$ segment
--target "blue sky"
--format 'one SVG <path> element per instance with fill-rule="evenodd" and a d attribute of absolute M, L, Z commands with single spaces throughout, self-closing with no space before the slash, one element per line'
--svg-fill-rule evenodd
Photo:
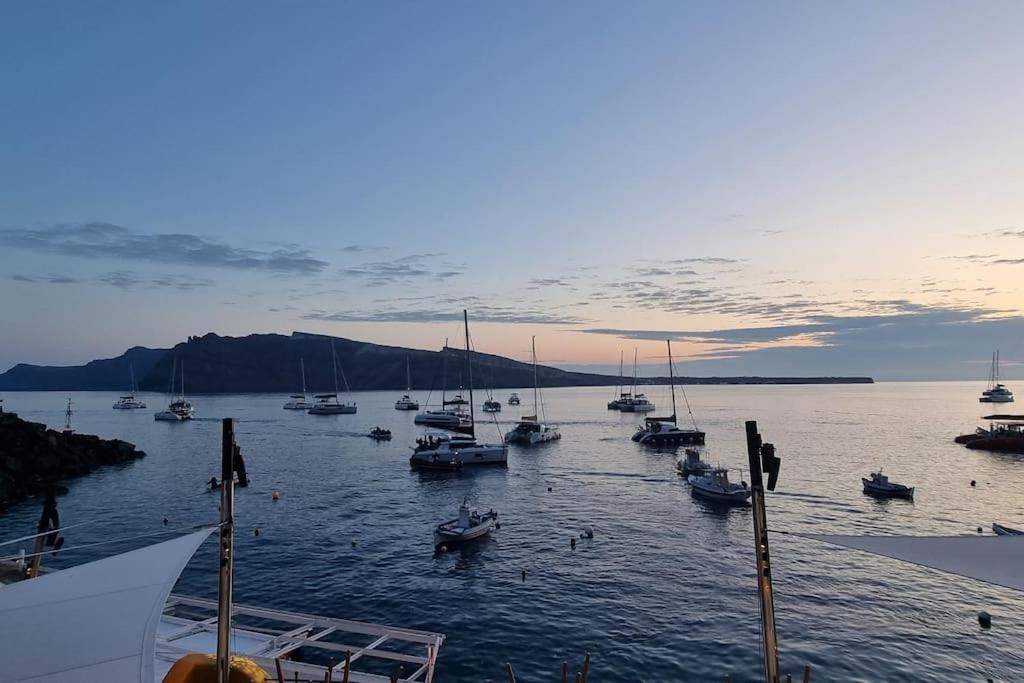
<path fill-rule="evenodd" d="M 429 349 L 459 334 L 454 318 L 467 306 L 480 349 L 523 358 L 535 333 L 544 361 L 568 367 L 606 367 L 636 346 L 653 373 L 663 363 L 660 339 L 672 335 L 689 374 L 864 374 L 896 378 L 984 378 L 983 361 L 999 346 L 1011 378 L 1024 358 L 1024 139 L 1021 135 L 1024 4 L 1015 3 L 503 3 L 96 3 L 9 4 L 0 31 L 3 142 L 0 156 L 0 370 L 18 362 L 63 364 L 117 354 L 129 345 L 167 346 L 191 334 L 308 330 Z"/>

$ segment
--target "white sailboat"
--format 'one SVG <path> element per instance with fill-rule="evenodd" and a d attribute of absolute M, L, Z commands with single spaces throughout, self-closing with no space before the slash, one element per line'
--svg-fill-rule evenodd
<path fill-rule="evenodd" d="M 410 397 L 411 391 L 411 376 L 408 355 L 406 359 L 407 380 L 406 385 L 406 392 L 400 399 L 396 401 L 394 406 L 396 410 L 406 411 L 417 410 L 420 408 L 419 403 Z"/>
<path fill-rule="evenodd" d="M 537 417 L 545 418 L 543 404 L 539 397 L 535 343 L 535 336 L 531 341 L 534 382 L 534 414 L 522 417 L 515 427 L 505 435 L 505 442 L 526 445 L 531 445 L 558 440 L 562 437 L 558 425 L 548 425 Z"/>
<path fill-rule="evenodd" d="M 304 368 L 304 359 L 300 358 L 300 369 L 302 385 L 302 394 L 294 394 L 289 397 L 290 400 L 283 405 L 283 408 L 287 410 L 308 410 L 311 406 L 308 400 Z"/>
<path fill-rule="evenodd" d="M 410 458 L 410 465 L 415 468 L 431 469 L 444 468 L 459 468 L 472 465 L 499 465 L 506 466 L 508 449 L 504 443 L 496 444 L 481 443 L 477 442 L 475 431 L 475 416 L 473 402 L 473 385 L 468 322 L 468 314 L 464 309 L 464 318 L 466 345 L 465 355 L 469 378 L 469 392 L 470 420 L 467 428 L 457 430 L 466 434 L 443 435 L 436 439 L 432 437 L 426 441 L 420 440 Z"/>
<path fill-rule="evenodd" d="M 625 400 L 620 401 L 618 409 L 622 412 L 649 412 L 655 410 L 655 405 L 646 398 L 644 394 L 636 392 L 638 360 L 637 350 L 635 348 L 634 353 L 634 362 L 633 385 L 631 395 L 621 397 Z"/>
<path fill-rule="evenodd" d="M 616 387 L 615 397 L 607 404 L 607 408 L 611 410 L 620 410 L 622 406 L 632 398 L 632 392 L 623 392 L 621 384 L 618 383 Z M 621 379 L 623 376 L 623 364 L 624 358 L 623 353 L 620 349 L 620 369 L 618 377 L 618 381 L 621 383 Z"/>
<path fill-rule="evenodd" d="M 182 362 L 181 371 L 181 394 L 176 398 L 173 397 L 174 391 L 173 391 L 176 367 L 176 357 L 172 366 L 172 374 L 170 383 L 169 394 L 170 400 L 167 409 L 154 414 L 154 419 L 160 421 L 171 421 L 175 422 L 180 421 L 189 420 L 194 417 L 194 406 L 185 398 L 184 383 L 184 361 Z"/>
<path fill-rule="evenodd" d="M 113 409 L 124 410 L 145 409 L 146 405 L 143 401 L 136 399 L 135 395 L 137 390 L 136 382 L 134 374 L 133 364 L 130 362 L 130 390 L 129 394 L 121 396 L 113 405 Z"/>
<path fill-rule="evenodd" d="M 416 415 L 414 419 L 414 424 L 424 426 L 463 432 L 468 432 L 471 426 L 470 417 L 458 407 L 466 402 L 459 395 L 453 400 L 449 401 L 446 397 L 448 358 L 447 352 L 448 346 L 448 339 L 446 338 L 442 353 L 442 401 L 440 410 L 426 410 Z M 447 408 L 453 404 L 456 408 Z"/>
<path fill-rule="evenodd" d="M 979 402 L 990 403 L 1008 403 L 1014 401 L 1013 393 L 1003 384 L 999 380 L 999 350 L 993 353 L 989 379 L 989 387 L 982 392 Z"/>
<path fill-rule="evenodd" d="M 308 414 L 317 415 L 354 414 L 358 411 L 355 403 L 339 402 L 338 377 L 338 367 L 334 343 L 332 339 L 331 347 L 333 371 L 335 390 L 334 394 L 314 394 L 315 403 L 307 410 Z M 347 393 L 351 393 L 347 380 L 342 369 L 342 375 Z"/>

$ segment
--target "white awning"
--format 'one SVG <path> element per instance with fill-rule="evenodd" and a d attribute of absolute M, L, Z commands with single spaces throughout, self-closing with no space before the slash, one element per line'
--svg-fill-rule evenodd
<path fill-rule="evenodd" d="M 0 665 L 0 683 L 26 681 L 53 683 L 92 681 L 135 683 L 154 680 L 154 657 L 157 628 L 170 592 L 186 564 L 215 526 L 179 538 L 57 572 L 0 587 L 0 647 L 4 653 Z"/>
<path fill-rule="evenodd" d="M 881 536 L 830 535 L 799 534 L 803 537 L 884 556 L 947 572 L 1020 591 L 1024 589 L 1024 536 L 970 536 L 948 537 Z"/>

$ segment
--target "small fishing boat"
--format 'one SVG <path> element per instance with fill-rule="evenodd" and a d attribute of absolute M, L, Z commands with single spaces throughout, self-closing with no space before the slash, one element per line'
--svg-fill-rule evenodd
<path fill-rule="evenodd" d="M 144 402 L 136 398 L 135 394 L 137 389 L 134 373 L 133 365 L 130 363 L 130 391 L 128 395 L 120 396 L 118 400 L 112 406 L 113 409 L 124 410 L 145 409 L 147 407 Z"/>
<path fill-rule="evenodd" d="M 496 413 L 501 411 L 501 403 L 493 399 L 489 399 L 484 402 L 482 408 L 484 412 L 491 413 Z"/>
<path fill-rule="evenodd" d="M 992 525 L 992 530 L 996 535 L 1007 536 L 1011 536 L 1024 535 L 1024 530 L 1009 527 L 993 522 Z"/>
<path fill-rule="evenodd" d="M 712 469 L 711 465 L 701 459 L 701 454 L 696 448 L 686 448 L 683 459 L 677 461 L 676 467 L 680 476 L 686 478 L 692 475 L 706 475 Z"/>
<path fill-rule="evenodd" d="M 283 405 L 283 408 L 287 410 L 301 410 L 306 411 L 313 406 L 308 402 L 304 366 L 304 360 L 300 358 L 300 370 L 303 394 L 294 394 L 289 396 L 290 400 Z"/>
<path fill-rule="evenodd" d="M 732 504 L 745 504 L 751 496 L 751 490 L 745 481 L 738 484 L 730 482 L 728 478 L 728 470 L 724 468 L 711 468 L 705 475 L 690 475 L 687 480 L 691 487 L 693 494 L 712 500 Z"/>
<path fill-rule="evenodd" d="M 888 477 L 880 471 L 871 473 L 869 478 L 862 478 L 863 486 L 863 493 L 883 497 L 898 497 L 902 498 L 913 499 L 914 495 L 914 487 L 909 487 L 899 483 L 891 482 Z"/>
<path fill-rule="evenodd" d="M 434 549 L 443 551 L 453 546 L 486 537 L 497 525 L 498 513 L 492 510 L 480 515 L 477 511 L 470 509 L 467 498 L 461 505 L 459 509 L 458 517 L 438 525 L 434 532 Z"/>
<path fill-rule="evenodd" d="M 376 425 L 368 434 L 368 436 L 373 439 L 378 441 L 387 440 L 391 440 L 392 436 L 391 431 L 380 427 Z"/>
<path fill-rule="evenodd" d="M 408 356 L 406 359 L 407 381 L 406 394 L 396 401 L 394 406 L 396 410 L 405 411 L 419 410 L 420 406 L 418 402 L 410 397 L 411 389 L 411 377 Z"/>
<path fill-rule="evenodd" d="M 517 393 L 513 392 L 508 399 L 508 405 L 520 405 L 521 401 Z"/>

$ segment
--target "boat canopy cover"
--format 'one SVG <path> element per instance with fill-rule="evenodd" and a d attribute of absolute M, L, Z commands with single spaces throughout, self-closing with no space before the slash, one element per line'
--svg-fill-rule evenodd
<path fill-rule="evenodd" d="M 216 527 L 210 527 L 192 534 L 115 556 L 0 587 L 0 641 L 3 645 L 3 665 L 0 669 L 0 682 L 33 681 L 56 683 L 88 681 L 135 683 L 154 680 L 155 638 L 165 603 L 181 572 L 197 549 Z"/>
<path fill-rule="evenodd" d="M 1019 570 L 1024 564 L 1024 536 L 966 536 L 944 537 L 825 535 L 799 534 L 804 537 L 892 558 L 1024 592 L 1024 573 Z"/>
<path fill-rule="evenodd" d="M 671 423 L 676 423 L 676 418 L 675 414 L 670 416 L 666 416 L 656 417 L 653 416 L 645 418 L 645 422 L 650 423 L 656 422 Z"/>

